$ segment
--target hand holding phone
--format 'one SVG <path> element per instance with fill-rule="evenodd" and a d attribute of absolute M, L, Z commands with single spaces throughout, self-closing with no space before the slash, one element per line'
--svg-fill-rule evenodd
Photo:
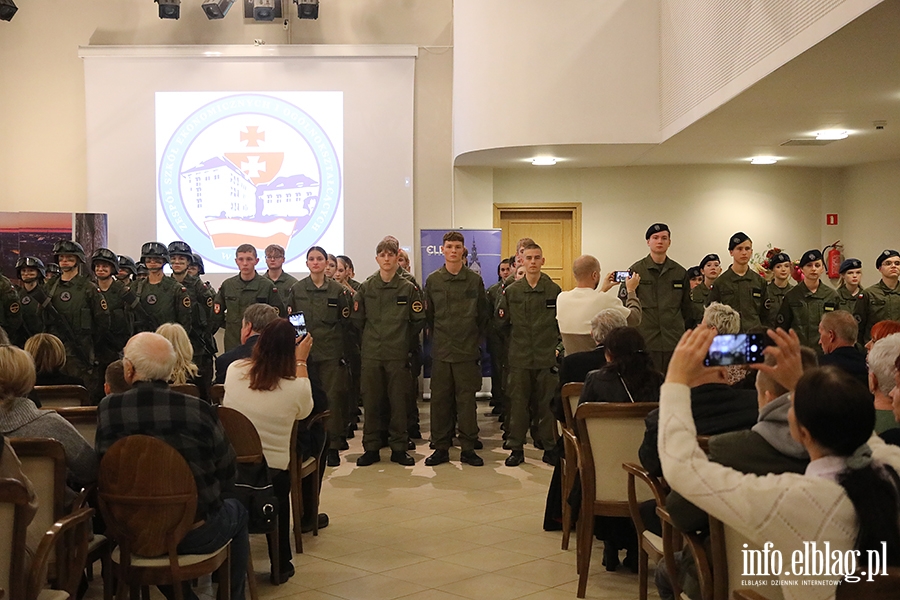
<path fill-rule="evenodd" d="M 715 336 L 704 363 L 705 366 L 724 366 L 762 363 L 764 359 L 763 351 L 768 342 L 768 336 L 764 334 L 727 334 Z"/>
<path fill-rule="evenodd" d="M 627 281 L 631 274 L 630 270 L 626 270 L 622 271 L 616 271 L 614 276 L 617 283 L 621 283 Z"/>

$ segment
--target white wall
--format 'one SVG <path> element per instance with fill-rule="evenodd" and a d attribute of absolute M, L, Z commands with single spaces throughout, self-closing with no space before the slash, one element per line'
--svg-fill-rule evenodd
<path fill-rule="evenodd" d="M 840 216 L 843 221 L 845 255 L 859 258 L 864 264 L 864 285 L 874 284 L 879 279 L 874 267 L 874 262 L 879 252 L 887 248 L 900 250 L 900 161 L 886 161 L 855 166 L 845 169 L 843 212 Z"/>

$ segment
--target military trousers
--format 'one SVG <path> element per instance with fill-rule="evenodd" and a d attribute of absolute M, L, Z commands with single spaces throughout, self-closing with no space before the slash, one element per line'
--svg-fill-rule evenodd
<path fill-rule="evenodd" d="M 383 435 L 386 430 L 391 451 L 406 451 L 408 439 L 407 428 L 407 410 L 411 375 L 407 360 L 379 360 L 363 358 L 361 362 L 361 391 L 365 416 L 363 434 L 363 447 L 365 451 L 377 451 L 381 448 Z"/>
<path fill-rule="evenodd" d="M 673 351 L 650 351 L 649 353 L 655 369 L 664 374 L 667 372 L 668 366 L 673 354 Z"/>
<path fill-rule="evenodd" d="M 538 423 L 538 434 L 544 447 L 545 451 L 554 449 L 556 444 L 555 433 L 555 420 L 550 409 L 550 403 L 558 385 L 558 375 L 552 368 L 536 369 L 527 369 L 510 366 L 507 390 L 509 406 L 509 431 L 508 444 L 511 450 L 523 450 L 526 434 L 533 419 Z"/>
<path fill-rule="evenodd" d="M 435 449 L 447 450 L 451 447 L 455 423 L 458 428 L 461 447 L 463 451 L 473 450 L 478 437 L 479 429 L 477 424 L 476 393 L 481 389 L 481 368 L 478 361 L 473 360 L 462 362 L 447 362 L 433 359 L 431 377 L 431 400 L 430 404 L 431 436 Z"/>
<path fill-rule="evenodd" d="M 502 339 L 495 335 L 488 335 L 487 340 L 487 345 L 491 363 L 491 397 L 490 406 L 505 407 L 505 381 L 503 376 L 504 372 L 504 365 L 506 361 L 505 350 Z"/>
<path fill-rule="evenodd" d="M 325 392 L 328 400 L 328 406 L 332 416 L 328 419 L 329 449 L 340 449 L 347 433 L 346 417 L 348 384 L 348 371 L 346 366 L 342 364 L 341 359 L 328 359 L 330 360 L 315 361 L 317 368 L 319 383 Z"/>

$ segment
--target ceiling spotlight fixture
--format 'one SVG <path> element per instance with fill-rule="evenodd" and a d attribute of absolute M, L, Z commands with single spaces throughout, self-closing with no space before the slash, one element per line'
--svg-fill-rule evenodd
<path fill-rule="evenodd" d="M 11 21 L 11 20 L 17 11 L 17 7 L 13 0 L 0 0 L 0 20 Z"/>
<path fill-rule="evenodd" d="M 557 159 L 553 157 L 536 157 L 531 160 L 532 165 L 537 166 L 552 166 L 557 164 Z"/>
<path fill-rule="evenodd" d="M 298 14 L 298 19 L 312 19 L 314 20 L 318 18 L 319 8 L 319 0 L 294 0 L 295 4 L 297 4 Z"/>
<path fill-rule="evenodd" d="M 253 19 L 257 21 L 273 21 L 275 16 L 275 0 L 253 0 Z"/>
<path fill-rule="evenodd" d="M 819 131 L 815 133 L 815 138 L 818 140 L 839 140 L 847 138 L 849 134 L 847 130 L 841 130 L 833 129 L 831 130 L 825 130 Z"/>
<path fill-rule="evenodd" d="M 750 159 L 750 163 L 756 165 L 769 165 L 777 163 L 779 159 L 773 156 L 758 156 Z"/>
<path fill-rule="evenodd" d="M 180 15 L 180 4 L 181 0 L 155 0 L 159 5 L 158 9 L 159 19 L 179 19 Z"/>
<path fill-rule="evenodd" d="M 234 3 L 235 0 L 207 0 L 203 2 L 202 7 L 208 19 L 212 20 L 224 18 Z"/>

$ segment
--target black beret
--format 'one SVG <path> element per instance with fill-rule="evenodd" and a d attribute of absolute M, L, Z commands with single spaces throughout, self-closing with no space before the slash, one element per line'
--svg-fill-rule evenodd
<path fill-rule="evenodd" d="M 743 232 L 737 232 L 731 236 L 728 246 L 728 250 L 731 251 L 737 246 L 751 239 Z"/>
<path fill-rule="evenodd" d="M 790 263 L 791 259 L 787 253 L 782 252 L 772 256 L 769 262 L 769 268 L 772 269 L 777 265 L 785 262 Z"/>
<path fill-rule="evenodd" d="M 887 249 L 880 253 L 876 261 L 876 268 L 880 269 L 883 261 L 891 257 L 900 257 L 900 252 L 891 249 Z"/>
<path fill-rule="evenodd" d="M 849 270 L 862 268 L 862 264 L 860 260 L 853 258 L 843 260 L 839 268 L 839 273 L 842 274 Z"/>
<path fill-rule="evenodd" d="M 700 266 L 696 266 L 688 269 L 686 277 L 689 280 L 703 275 Z"/>
<path fill-rule="evenodd" d="M 649 227 L 644 238 L 648 241 L 652 235 L 658 233 L 665 231 L 671 233 L 668 226 L 663 223 L 655 223 Z"/>
<path fill-rule="evenodd" d="M 817 260 L 821 261 L 823 260 L 823 256 L 820 250 L 816 249 L 812 249 L 805 252 L 802 256 L 799 263 L 800 267 L 802 267 L 809 263 Z"/>
<path fill-rule="evenodd" d="M 715 261 L 720 263 L 720 257 L 716 254 L 707 254 L 700 262 L 698 268 L 702 270 L 708 262 Z"/>

